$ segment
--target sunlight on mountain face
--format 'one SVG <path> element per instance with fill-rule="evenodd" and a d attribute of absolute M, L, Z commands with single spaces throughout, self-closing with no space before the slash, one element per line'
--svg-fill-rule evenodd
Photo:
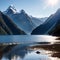
<path fill-rule="evenodd" d="M 47 0 L 49 6 L 54 6 L 58 4 L 58 0 Z"/>

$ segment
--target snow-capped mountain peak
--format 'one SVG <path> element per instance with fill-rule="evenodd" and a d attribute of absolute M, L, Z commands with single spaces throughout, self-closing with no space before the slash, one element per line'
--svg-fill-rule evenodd
<path fill-rule="evenodd" d="M 9 6 L 8 8 L 4 13 L 11 18 L 12 20 L 18 27 L 19 28 L 27 34 L 31 34 L 32 31 L 38 26 L 42 23 L 38 18 L 33 18 L 32 16 L 32 18 L 22 9 L 21 8 L 20 12 L 17 12 L 14 6 Z M 5 13 L 5 12 L 6 12 L 7 13 Z"/>
<path fill-rule="evenodd" d="M 4 12 L 8 14 L 13 14 L 17 13 L 17 11 L 13 5 L 10 5 L 6 11 Z"/>

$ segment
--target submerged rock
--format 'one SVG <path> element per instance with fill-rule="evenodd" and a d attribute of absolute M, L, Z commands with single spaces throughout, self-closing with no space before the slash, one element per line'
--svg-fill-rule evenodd
<path fill-rule="evenodd" d="M 35 53 L 40 54 L 40 52 L 38 51 Z"/>

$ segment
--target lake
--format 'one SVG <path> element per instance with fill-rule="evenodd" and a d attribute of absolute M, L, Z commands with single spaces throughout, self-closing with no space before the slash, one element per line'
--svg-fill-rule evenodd
<path fill-rule="evenodd" d="M 51 36 L 45 35 L 4 35 L 6 36 L 3 35 L 1 36 L 0 37 L 0 60 L 60 60 L 60 48 L 59 50 L 60 46 L 60 37 Z"/>

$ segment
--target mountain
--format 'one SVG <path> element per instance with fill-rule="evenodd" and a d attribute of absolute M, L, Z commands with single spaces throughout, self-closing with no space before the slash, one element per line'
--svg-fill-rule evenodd
<path fill-rule="evenodd" d="M 34 23 L 31 21 L 31 18 L 25 12 L 24 10 L 21 10 L 19 13 L 10 13 L 10 10 L 14 8 L 11 7 L 7 9 L 8 11 L 5 11 L 5 14 L 10 17 L 13 21 L 20 29 L 23 30 L 26 34 L 30 34 L 35 27 Z M 10 8 L 11 8 L 11 9 Z M 8 11 L 9 11 L 9 12 Z M 10 13 L 10 14 L 9 13 Z"/>
<path fill-rule="evenodd" d="M 3 14 L 5 14 L 10 17 L 15 24 L 22 30 L 27 34 L 31 34 L 32 31 L 38 26 L 44 22 L 41 21 L 37 18 L 31 17 L 23 10 L 22 10 L 19 12 L 18 13 L 14 6 L 9 6 L 7 10 L 3 12 L 5 13 Z"/>
<path fill-rule="evenodd" d="M 60 21 L 60 9 L 58 9 L 56 13 L 51 15 L 43 24 L 39 26 L 34 30 L 33 30 L 32 34 L 37 34 L 35 35 L 44 34 L 49 34 L 51 30 L 55 28 L 57 26 L 55 25 L 59 23 L 56 22 Z"/>
<path fill-rule="evenodd" d="M 52 31 L 47 32 L 51 35 L 58 36 L 60 36 L 60 20 L 58 20 L 58 21 L 55 26 L 55 27 L 50 30 Z"/>
<path fill-rule="evenodd" d="M 0 35 L 7 35 L 5 34 L 10 35 L 17 35 L 26 34 L 24 32 L 15 25 L 11 19 L 0 11 Z"/>
<path fill-rule="evenodd" d="M 7 11 L 7 14 L 10 14 L 8 15 L 17 13 L 17 11 L 13 5 L 12 5 L 10 6 L 9 6 L 7 10 L 3 12 L 6 13 Z"/>
<path fill-rule="evenodd" d="M 32 21 L 36 26 L 36 27 L 44 23 L 47 19 L 47 17 L 42 18 L 38 18 L 31 16 L 30 19 L 31 17 Z"/>

